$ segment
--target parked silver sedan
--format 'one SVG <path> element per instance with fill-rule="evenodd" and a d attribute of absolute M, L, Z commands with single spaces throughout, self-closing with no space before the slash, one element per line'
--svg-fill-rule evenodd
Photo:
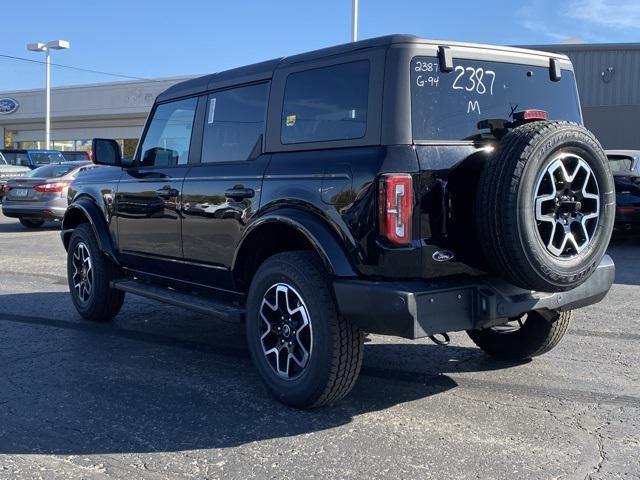
<path fill-rule="evenodd" d="M 29 172 L 26 176 L 8 181 L 4 188 L 4 199 L 2 205 L 2 213 L 8 217 L 18 218 L 24 227 L 33 228 L 41 227 L 45 220 L 62 219 L 67 206 L 67 190 L 73 179 L 83 171 L 99 167 L 90 162 L 83 161 L 81 162 L 65 162 L 57 164 L 51 164 L 39 167 Z"/>

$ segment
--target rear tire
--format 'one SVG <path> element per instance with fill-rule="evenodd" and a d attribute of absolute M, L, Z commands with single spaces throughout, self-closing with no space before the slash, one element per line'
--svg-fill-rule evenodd
<path fill-rule="evenodd" d="M 467 332 L 472 341 L 486 353 L 496 358 L 510 360 L 520 360 L 527 359 L 544 354 L 556 346 L 560 342 L 567 330 L 572 318 L 572 311 L 556 313 L 551 319 L 546 319 L 538 312 L 529 312 L 526 316 L 521 327 L 511 331 L 506 331 L 496 327 L 479 330 L 471 330 Z"/>
<path fill-rule="evenodd" d="M 27 228 L 37 228 L 41 227 L 44 223 L 44 219 L 36 218 L 30 218 L 20 217 L 19 220 L 22 225 Z"/>
<path fill-rule="evenodd" d="M 125 293 L 110 287 L 110 282 L 120 277 L 120 272 L 116 265 L 105 256 L 100 250 L 91 227 L 87 224 L 81 224 L 72 233 L 68 249 L 67 260 L 67 271 L 69 287 L 74 305 L 81 316 L 88 320 L 103 322 L 112 320 L 119 312 L 124 301 Z"/>
<path fill-rule="evenodd" d="M 363 355 L 363 334 L 359 329 L 339 315 L 332 294 L 330 278 L 319 259 L 311 252 L 297 251 L 277 254 L 268 259 L 260 266 L 251 283 L 247 304 L 246 333 L 252 359 L 267 389 L 280 401 L 290 406 L 300 408 L 311 408 L 333 403 L 347 395 L 355 383 L 361 367 Z"/>

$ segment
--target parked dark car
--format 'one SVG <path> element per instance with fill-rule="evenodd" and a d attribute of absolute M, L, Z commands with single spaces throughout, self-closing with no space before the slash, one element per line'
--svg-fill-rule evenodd
<path fill-rule="evenodd" d="M 66 161 L 91 161 L 91 153 L 86 151 L 61 151 L 62 154 Z"/>
<path fill-rule="evenodd" d="M 7 149 L 0 150 L 6 161 L 11 165 L 26 166 L 32 169 L 38 168 L 40 166 L 52 163 L 58 163 L 66 161 L 61 152 L 54 150 Z"/>
<path fill-rule="evenodd" d="M 13 165 L 9 165 L 3 155 L 0 152 L 0 201 L 1 203 L 4 193 L 4 186 L 8 180 L 15 178 L 21 177 L 32 171 L 27 167 Z"/>
<path fill-rule="evenodd" d="M 35 228 L 41 226 L 45 220 L 57 220 L 62 219 L 68 205 L 67 196 L 67 191 L 71 182 L 79 173 L 97 167 L 92 162 L 71 162 L 55 163 L 42 166 L 30 171 L 25 177 L 9 180 L 4 187 L 5 197 L 2 207 L 2 211 L 5 216 L 19 219 L 25 227 Z"/>
<path fill-rule="evenodd" d="M 636 150 L 608 150 L 607 153 L 611 169 L 614 177 L 616 194 L 616 219 L 615 224 L 616 228 L 623 230 L 636 230 L 640 225 L 640 151 Z"/>
<path fill-rule="evenodd" d="M 572 65 L 566 56 L 513 48 L 431 41 L 397 34 L 270 61 L 194 79 L 173 86 L 156 98 L 134 160 L 125 161 L 115 140 L 93 139 L 94 162 L 117 167 L 94 170 L 76 179 L 69 190 L 70 204 L 63 221 L 62 239 L 68 254 L 68 281 L 75 308 L 86 319 L 107 321 L 119 313 L 126 291 L 234 321 L 244 321 L 250 354 L 267 388 L 283 402 L 300 408 L 332 403 L 350 392 L 363 359 L 363 332 L 414 338 L 437 335 L 441 344 L 449 331 L 466 331 L 479 347 L 498 358 L 521 359 L 543 354 L 558 344 L 569 324 L 572 310 L 601 301 L 614 281 L 614 264 L 605 254 L 614 222 L 615 191 L 607 157 L 595 137 L 583 127 Z"/>

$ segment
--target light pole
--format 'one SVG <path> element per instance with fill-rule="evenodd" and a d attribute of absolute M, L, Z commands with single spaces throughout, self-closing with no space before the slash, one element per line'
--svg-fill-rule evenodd
<path fill-rule="evenodd" d="M 352 0 L 352 20 L 351 39 L 352 43 L 357 41 L 358 31 L 358 0 Z"/>
<path fill-rule="evenodd" d="M 41 52 L 45 52 L 46 56 L 46 71 L 45 94 L 46 99 L 45 116 L 45 149 L 50 149 L 50 52 L 52 49 L 57 50 L 68 49 L 70 46 L 70 42 L 63 40 L 56 40 L 45 43 L 40 42 L 28 44 L 26 48 L 30 51 Z"/>

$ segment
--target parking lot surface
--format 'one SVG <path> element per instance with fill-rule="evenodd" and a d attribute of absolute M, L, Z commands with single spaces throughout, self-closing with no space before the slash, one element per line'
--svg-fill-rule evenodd
<path fill-rule="evenodd" d="M 76 313 L 67 292 L 65 254 L 55 222 L 36 230 L 27 230 L 14 220 L 0 217 L 0 478 L 133 478 L 154 479 L 173 478 L 464 479 L 640 479 L 640 236 L 615 236 L 609 251 L 617 264 L 616 284 L 602 303 L 579 311 L 564 341 L 552 352 L 531 362 L 512 363 L 493 360 L 474 347 L 464 333 L 453 334 L 451 346 L 437 346 L 426 340 L 412 341 L 374 335 L 366 345 L 363 372 L 352 394 L 334 407 L 302 412 L 284 407 L 267 395 L 249 361 L 242 327 L 129 295 L 115 323 L 103 325 L 83 321 Z"/>

